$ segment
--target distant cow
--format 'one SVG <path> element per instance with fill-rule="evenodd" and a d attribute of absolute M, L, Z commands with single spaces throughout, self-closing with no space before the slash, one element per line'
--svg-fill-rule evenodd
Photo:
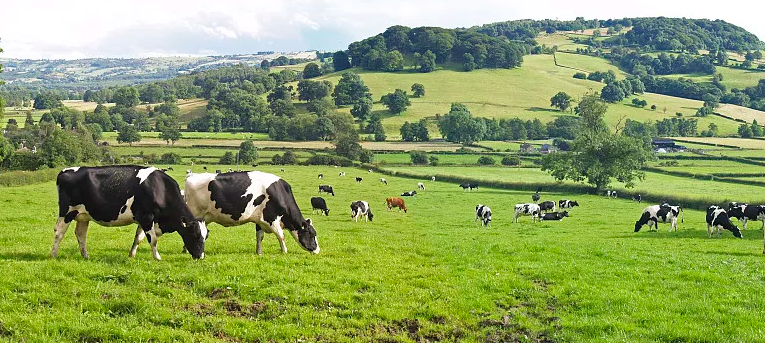
<path fill-rule="evenodd" d="M 636 194 L 638 195 L 632 197 L 632 200 L 636 201 L 641 204 L 642 198 L 640 194 Z"/>
<path fill-rule="evenodd" d="M 318 174 L 318 179 L 322 179 L 323 178 L 323 174 Z"/>
<path fill-rule="evenodd" d="M 415 191 L 409 191 L 402 193 L 401 196 L 414 196 L 418 193 Z"/>
<path fill-rule="evenodd" d="M 339 176 L 341 176 L 341 177 L 346 175 L 346 173 L 345 172 L 341 172 L 340 171 Z"/>
<path fill-rule="evenodd" d="M 470 183 L 463 183 L 458 186 L 462 188 L 463 188 L 463 192 L 466 188 L 468 190 L 477 189 L 480 187 L 476 184 Z"/>
<path fill-rule="evenodd" d="M 539 219 L 542 220 L 556 220 L 560 221 L 565 217 L 569 217 L 569 213 L 566 211 L 562 211 L 564 212 L 556 212 L 540 214 Z"/>
<path fill-rule="evenodd" d="M 396 197 L 388 197 L 386 200 L 386 205 L 388 209 L 389 210 L 390 210 L 395 207 L 399 208 L 399 211 L 403 210 L 406 214 L 407 210 L 404 200 L 400 198 Z"/>
<path fill-rule="evenodd" d="M 577 201 L 565 200 L 559 200 L 558 203 L 558 207 L 561 209 L 570 209 L 576 206 L 577 208 L 579 205 Z"/>
<path fill-rule="evenodd" d="M 551 211 L 555 211 L 555 207 L 556 205 L 554 201 L 545 201 L 539 204 L 539 206 L 541 211 L 547 212 Z"/>
<path fill-rule="evenodd" d="M 56 182 L 58 194 L 58 218 L 54 231 L 54 238 L 50 256 L 57 257 L 60 243 L 72 221 L 76 221 L 75 231 L 82 256 L 87 259 L 89 255 L 87 249 L 86 238 L 89 222 L 93 221 L 103 226 L 123 226 L 134 223 L 138 224 L 135 240 L 140 241 L 146 236 L 151 244 L 153 257 L 158 260 L 162 259 L 157 250 L 157 240 L 161 235 L 177 231 L 183 239 L 184 244 L 194 259 L 204 258 L 204 243 L 207 233 L 206 227 L 190 210 L 184 201 L 177 183 L 173 178 L 153 167 L 129 166 L 108 166 L 104 167 L 78 167 L 66 168 L 58 174 Z M 129 256 L 134 257 L 136 252 L 135 246 L 130 252 Z"/>
<path fill-rule="evenodd" d="M 615 191 L 609 190 L 607 191 L 606 192 L 606 197 L 611 198 L 617 199 L 617 192 Z"/>
<path fill-rule="evenodd" d="M 538 204 L 530 203 L 524 204 L 516 204 L 513 222 L 518 222 L 518 216 L 532 216 L 532 222 L 534 222 L 541 212 L 540 206 Z"/>
<path fill-rule="evenodd" d="M 387 185 L 388 183 L 386 179 L 384 178 L 380 178 L 380 183 Z"/>
<path fill-rule="evenodd" d="M 363 179 L 360 177 L 356 177 L 355 180 L 357 183 L 361 183 Z"/>
<path fill-rule="evenodd" d="M 742 223 L 744 231 L 747 227 L 747 222 L 750 220 L 762 221 L 763 225 L 762 229 L 765 229 L 765 205 L 757 205 L 739 204 L 735 204 L 728 212 L 729 218 L 735 218 L 739 219 Z"/>
<path fill-rule="evenodd" d="M 280 169 L 281 172 L 285 172 L 285 169 L 283 168 Z"/>
<path fill-rule="evenodd" d="M 677 231 L 677 220 L 683 209 L 679 206 L 671 206 L 665 203 L 661 205 L 653 205 L 645 208 L 639 220 L 635 224 L 635 232 L 638 232 L 646 223 L 651 231 L 652 227 L 658 232 L 658 223 L 670 223 L 669 231 Z"/>
<path fill-rule="evenodd" d="M 491 209 L 487 206 L 480 204 L 476 206 L 475 221 L 476 223 L 479 219 L 481 221 L 481 225 L 485 227 L 485 226 L 489 226 L 491 221 Z"/>
<path fill-rule="evenodd" d="M 713 230 L 717 233 L 718 239 L 721 234 L 721 228 L 726 229 L 732 232 L 734 236 L 739 238 L 743 238 L 743 237 L 740 231 L 736 226 L 732 224 L 728 215 L 726 211 L 722 207 L 713 205 L 708 208 L 706 213 L 706 217 L 708 237 L 711 238 Z"/>
<path fill-rule="evenodd" d="M 371 169 L 368 170 L 369 173 L 373 173 L 373 170 Z"/>
<path fill-rule="evenodd" d="M 434 177 L 433 175 L 431 178 L 431 181 L 435 181 L 436 179 L 435 175 Z"/>
<path fill-rule="evenodd" d="M 185 180 L 186 200 L 193 214 L 204 219 L 206 223 L 214 222 L 226 227 L 243 225 L 254 222 L 256 230 L 256 253 L 263 254 L 262 243 L 265 233 L 272 233 L 276 235 L 283 253 L 287 252 L 285 241 L 285 228 L 303 249 L 317 255 L 320 250 L 316 237 L 316 232 L 311 220 L 303 217 L 288 183 L 277 175 L 255 171 L 248 172 L 231 172 L 220 174 L 205 173 L 193 175 Z"/>
<path fill-rule="evenodd" d="M 418 189 L 422 190 L 426 190 L 425 189 L 424 183 L 420 182 L 419 181 L 417 185 Z"/>
<path fill-rule="evenodd" d="M 372 222 L 373 215 L 367 201 L 356 201 L 351 204 L 351 217 L 357 222 L 359 217 L 364 217 L 365 221 Z"/>
<path fill-rule="evenodd" d="M 318 188 L 318 192 L 320 193 L 324 192 L 330 194 L 332 194 L 332 196 L 335 196 L 335 194 L 331 185 L 319 185 Z"/>
<path fill-rule="evenodd" d="M 167 170 L 171 171 L 175 171 L 174 170 L 172 166 L 170 166 L 166 168 L 168 169 Z"/>
<path fill-rule="evenodd" d="M 220 174 L 222 171 L 219 169 L 218 168 L 215 172 L 216 174 Z"/>
<path fill-rule="evenodd" d="M 540 190 L 537 190 L 536 193 L 532 194 L 532 200 L 534 203 L 538 203 L 541 197 L 540 194 Z"/>
<path fill-rule="evenodd" d="M 325 199 L 321 197 L 313 197 L 309 200 L 311 200 L 312 209 L 312 213 L 315 211 L 322 213 L 327 216 L 329 215 L 329 210 L 327 207 Z"/>

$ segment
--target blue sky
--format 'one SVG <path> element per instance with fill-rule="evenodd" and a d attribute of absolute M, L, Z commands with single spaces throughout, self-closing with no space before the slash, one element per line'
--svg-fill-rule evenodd
<path fill-rule="evenodd" d="M 761 20 L 759 10 L 741 11 L 739 6 L 714 6 L 708 1 L 672 1 L 644 0 L 638 3 L 595 0 L 581 1 L 524 1 L 372 0 L 351 1 L 347 0 L 268 0 L 184 0 L 3 0 L 0 6 L 0 45 L 5 51 L 0 58 L 29 58 L 68 59 L 92 57 L 147 57 L 152 56 L 241 54 L 264 51 L 334 50 L 344 48 L 351 42 L 380 32 L 391 25 L 465 27 L 499 21 L 519 19 L 572 19 L 578 16 L 601 19 L 648 16 L 657 16 L 722 19 L 746 29 L 765 39 L 765 20 Z"/>

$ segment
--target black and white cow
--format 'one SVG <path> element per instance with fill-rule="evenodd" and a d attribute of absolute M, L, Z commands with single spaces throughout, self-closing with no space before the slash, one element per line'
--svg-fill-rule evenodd
<path fill-rule="evenodd" d="M 579 205 L 577 201 L 565 200 L 559 200 L 558 203 L 558 207 L 561 209 L 570 209 L 576 206 L 577 208 Z"/>
<path fill-rule="evenodd" d="M 364 217 L 365 221 L 373 222 L 373 215 L 369 206 L 368 202 L 364 201 L 356 201 L 351 204 L 351 216 L 357 223 L 359 216 Z"/>
<path fill-rule="evenodd" d="M 462 190 L 464 191 L 466 189 L 470 191 L 470 190 L 474 189 L 478 189 L 480 187 L 476 184 L 470 183 L 463 183 L 458 186 L 464 189 Z"/>
<path fill-rule="evenodd" d="M 655 231 L 658 231 L 658 223 L 670 223 L 669 231 L 677 231 L 677 220 L 682 212 L 682 208 L 679 206 L 671 206 L 667 203 L 660 205 L 655 205 L 649 206 L 644 209 L 640 219 L 635 224 L 635 232 L 639 232 L 643 225 L 647 224 L 650 230 L 654 227 Z"/>
<path fill-rule="evenodd" d="M 731 231 L 735 237 L 739 238 L 743 238 L 743 237 L 739 229 L 731 222 L 727 212 L 722 207 L 713 205 L 708 208 L 706 214 L 706 218 L 708 237 L 711 238 L 713 230 L 717 233 L 718 239 L 721 234 L 721 228 Z"/>
<path fill-rule="evenodd" d="M 418 189 L 423 190 L 425 190 L 425 186 L 424 183 L 420 182 L 418 182 L 417 185 Z"/>
<path fill-rule="evenodd" d="M 642 198 L 640 194 L 636 194 L 638 195 L 632 197 L 632 200 L 637 201 L 639 203 L 643 202 L 642 201 Z"/>
<path fill-rule="evenodd" d="M 318 187 L 319 193 L 326 192 L 324 193 L 332 194 L 332 196 L 335 196 L 335 194 L 331 185 L 319 185 Z"/>
<path fill-rule="evenodd" d="M 363 179 L 360 177 L 356 177 L 355 180 L 357 183 L 361 183 Z"/>
<path fill-rule="evenodd" d="M 747 223 L 749 220 L 762 221 L 763 225 L 761 229 L 765 229 L 765 205 L 755 205 L 741 204 L 737 204 L 727 211 L 730 218 L 738 218 L 742 223 L 744 231 L 747 229 Z"/>
<path fill-rule="evenodd" d="M 541 196 L 539 192 L 541 191 L 537 190 L 536 193 L 532 194 L 532 200 L 534 203 L 538 203 L 541 197 Z"/>
<path fill-rule="evenodd" d="M 480 204 L 479 203 L 476 207 L 475 218 L 474 222 L 478 222 L 479 219 L 481 221 L 481 225 L 485 227 L 490 225 L 491 220 L 491 215 L 492 215 L 490 207 Z"/>
<path fill-rule="evenodd" d="M 415 191 L 409 191 L 402 193 L 401 196 L 414 196 L 418 193 Z"/>
<path fill-rule="evenodd" d="M 566 211 L 562 211 L 564 212 L 560 212 L 544 213 L 545 214 L 540 213 L 539 220 L 545 220 L 543 221 L 550 220 L 556 220 L 561 221 L 565 217 L 569 217 L 569 213 Z"/>
<path fill-rule="evenodd" d="M 60 243 L 70 223 L 76 221 L 75 231 L 80 248 L 81 255 L 85 258 L 89 258 L 86 242 L 86 238 L 89 222 L 93 221 L 103 226 L 123 226 L 134 223 L 139 225 L 135 239 L 139 240 L 148 235 L 154 259 L 161 259 L 157 249 L 157 238 L 164 234 L 177 231 L 182 237 L 184 244 L 195 259 L 204 258 L 204 243 L 207 233 L 206 225 L 196 218 L 184 201 L 177 183 L 173 178 L 153 167 L 129 166 L 109 166 L 105 167 L 77 167 L 67 168 L 58 174 L 56 183 L 58 194 L 58 220 L 55 227 L 51 257 L 57 257 Z M 135 256 L 136 251 L 135 246 L 130 252 L 131 257 Z"/>
<path fill-rule="evenodd" d="M 554 211 L 555 211 L 555 207 L 556 205 L 554 201 L 545 201 L 539 204 L 539 206 L 540 210 L 545 212 Z"/>
<path fill-rule="evenodd" d="M 255 223 L 257 241 L 256 250 L 258 254 L 262 254 L 262 241 L 266 232 L 274 233 L 278 239 L 283 253 L 287 252 L 284 235 L 284 228 L 288 231 L 303 249 L 318 255 L 320 250 L 311 219 L 304 218 L 294 198 L 291 187 L 287 182 L 276 175 L 257 171 L 249 172 L 232 172 L 220 174 L 193 174 L 185 180 L 186 202 L 191 210 L 196 216 L 204 218 L 206 223 L 214 222 L 226 227 L 235 226 L 251 223 Z"/>
<path fill-rule="evenodd" d="M 528 203 L 524 204 L 516 204 L 513 222 L 518 222 L 518 216 L 532 216 L 532 222 L 534 222 L 540 214 L 541 210 L 539 205 L 534 203 Z"/>
<path fill-rule="evenodd" d="M 386 179 L 384 178 L 380 178 L 380 183 L 387 185 L 388 183 Z"/>
<path fill-rule="evenodd" d="M 433 177 L 432 175 L 431 180 L 433 183 L 436 179 L 436 177 L 434 176 Z"/>
<path fill-rule="evenodd" d="M 339 175 L 341 177 L 346 175 L 346 173 L 344 172 L 340 172 Z"/>
<path fill-rule="evenodd" d="M 617 199 L 617 191 L 607 190 L 606 193 L 606 197 L 611 198 Z"/>
<path fill-rule="evenodd" d="M 318 174 L 318 179 L 322 179 L 323 178 L 323 174 Z"/>
<path fill-rule="evenodd" d="M 312 207 L 312 213 L 317 210 L 320 214 L 322 213 L 327 216 L 329 215 L 329 210 L 327 207 L 325 199 L 324 199 L 320 197 L 313 197 L 310 199 Z"/>

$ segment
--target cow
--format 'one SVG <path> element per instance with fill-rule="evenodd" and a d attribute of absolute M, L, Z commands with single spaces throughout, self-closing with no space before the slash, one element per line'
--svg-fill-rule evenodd
<path fill-rule="evenodd" d="M 707 229 L 708 237 L 711 238 L 713 230 L 717 232 L 718 239 L 721 234 L 721 228 L 726 229 L 731 231 L 735 237 L 739 238 L 743 238 L 743 237 L 740 231 L 730 220 L 730 219 L 726 210 L 719 206 L 712 205 L 707 209 L 706 216 Z"/>
<path fill-rule="evenodd" d="M 154 259 L 162 260 L 157 248 L 157 240 L 161 235 L 178 231 L 194 260 L 204 258 L 204 244 L 207 233 L 206 225 L 192 213 L 184 201 L 178 184 L 173 178 L 153 167 L 127 166 L 86 167 L 73 167 L 64 169 L 58 174 L 56 182 L 58 197 L 58 219 L 55 226 L 51 257 L 57 257 L 60 243 L 72 221 L 77 221 L 75 232 L 83 258 L 88 259 L 86 239 L 89 222 L 93 221 L 103 226 L 123 226 L 134 223 L 138 224 L 135 240 L 148 237 Z M 130 250 L 129 257 L 135 257 L 137 245 Z"/>
<path fill-rule="evenodd" d="M 425 186 L 424 183 L 420 182 L 418 182 L 417 185 L 418 189 L 423 190 L 425 190 Z"/>
<path fill-rule="evenodd" d="M 369 206 L 368 202 L 364 201 L 356 201 L 351 204 L 351 217 L 357 222 L 360 216 L 364 217 L 365 221 L 373 222 L 373 215 Z"/>
<path fill-rule="evenodd" d="M 218 168 L 215 172 L 216 174 L 220 174 L 222 171 L 219 169 Z"/>
<path fill-rule="evenodd" d="M 606 193 L 606 197 L 611 198 L 617 199 L 617 192 L 615 191 L 607 190 Z"/>
<path fill-rule="evenodd" d="M 433 177 L 432 175 L 431 180 L 433 183 L 436 179 L 436 177 L 434 176 Z"/>
<path fill-rule="evenodd" d="M 538 203 L 541 197 L 539 192 L 541 191 L 537 190 L 536 193 L 532 194 L 532 200 L 534 203 Z"/>
<path fill-rule="evenodd" d="M 368 170 L 369 173 L 373 173 L 373 170 L 371 169 Z"/>
<path fill-rule="evenodd" d="M 384 178 L 380 178 L 380 183 L 387 185 L 388 183 L 386 179 Z"/>
<path fill-rule="evenodd" d="M 332 194 L 332 196 L 335 196 L 335 194 L 331 185 L 319 185 L 318 187 L 319 193 L 325 192 L 329 194 Z"/>
<path fill-rule="evenodd" d="M 340 172 L 339 175 L 341 177 L 346 175 L 346 173 L 344 172 Z"/>
<path fill-rule="evenodd" d="M 561 209 L 570 209 L 576 206 L 577 208 L 579 205 L 577 201 L 565 200 L 559 200 L 558 203 L 558 207 Z"/>
<path fill-rule="evenodd" d="M 361 183 L 363 179 L 360 177 L 356 177 L 355 180 L 357 183 Z"/>
<path fill-rule="evenodd" d="M 324 199 L 320 197 L 313 197 L 310 199 L 312 207 L 312 213 L 316 212 L 317 210 L 320 215 L 322 213 L 327 216 L 329 215 L 329 210 L 327 207 L 325 199 Z"/>
<path fill-rule="evenodd" d="M 283 253 L 287 252 L 284 230 L 286 228 L 302 248 L 314 254 L 318 254 L 320 250 L 312 220 L 303 217 L 293 195 L 291 187 L 288 183 L 277 175 L 256 171 L 248 172 L 232 172 L 220 174 L 203 173 L 190 176 L 185 180 L 186 202 L 195 216 L 204 218 L 205 223 L 214 222 L 226 227 L 254 223 L 256 228 L 256 254 L 263 254 L 262 241 L 265 233 L 274 233 L 278 239 Z"/>
<path fill-rule="evenodd" d="M 323 174 L 318 174 L 318 179 L 322 179 L 323 178 Z"/>
<path fill-rule="evenodd" d="M 565 217 L 569 217 L 569 213 L 566 211 L 562 211 L 564 212 L 560 212 L 544 213 L 545 214 L 540 213 L 539 218 L 540 221 L 545 220 L 543 221 L 550 220 L 556 220 L 561 221 Z"/>
<path fill-rule="evenodd" d="M 186 176 L 190 175 L 191 173 L 192 175 L 192 171 L 189 169 L 187 169 L 186 172 Z"/>
<path fill-rule="evenodd" d="M 762 229 L 765 229 L 765 205 L 755 205 L 741 204 L 737 204 L 727 211 L 730 218 L 738 218 L 742 223 L 744 231 L 747 229 L 747 222 L 750 220 L 762 221 L 763 225 Z"/>
<path fill-rule="evenodd" d="M 207 166 L 203 166 L 203 170 L 207 171 Z"/>
<path fill-rule="evenodd" d="M 532 222 L 534 222 L 541 212 L 540 206 L 538 204 L 530 203 L 524 204 L 516 204 L 513 222 L 518 222 L 518 217 L 522 215 L 532 216 Z"/>
<path fill-rule="evenodd" d="M 466 189 L 470 191 L 473 189 L 477 189 L 480 187 L 476 184 L 468 183 L 463 183 L 458 186 L 464 189 L 462 190 L 464 191 Z"/>
<path fill-rule="evenodd" d="M 641 204 L 642 198 L 640 194 L 636 194 L 638 195 L 632 197 L 632 200 L 636 201 Z"/>
<path fill-rule="evenodd" d="M 175 171 L 174 170 L 172 166 L 170 166 L 166 168 L 168 169 L 167 170 L 171 171 Z"/>
<path fill-rule="evenodd" d="M 677 220 L 682 212 L 682 208 L 679 206 L 671 206 L 666 203 L 659 205 L 653 205 L 649 206 L 644 209 L 640 218 L 635 224 L 635 228 L 634 232 L 639 232 L 642 227 L 647 224 L 651 231 L 653 226 L 655 231 L 658 231 L 658 223 L 670 223 L 669 231 L 677 231 Z M 681 222 L 685 221 L 681 217 Z"/>
<path fill-rule="evenodd" d="M 481 223 L 482 224 L 480 225 L 485 227 L 490 225 L 491 219 L 491 209 L 487 206 L 480 204 L 479 203 L 476 207 L 475 219 L 474 222 L 476 222 L 480 219 Z"/>
<path fill-rule="evenodd" d="M 406 207 L 403 199 L 396 197 L 388 197 L 386 200 L 386 205 L 389 211 L 393 208 L 396 207 L 401 211 L 402 210 L 406 213 L 407 213 L 407 209 Z"/>
<path fill-rule="evenodd" d="M 414 196 L 418 193 L 415 191 L 409 191 L 402 193 L 401 196 Z"/>
<path fill-rule="evenodd" d="M 554 211 L 555 211 L 555 207 L 556 205 L 554 201 L 545 201 L 539 204 L 539 206 L 540 210 L 545 212 Z"/>
<path fill-rule="evenodd" d="M 285 172 L 285 169 L 284 168 L 280 168 L 280 172 Z"/>

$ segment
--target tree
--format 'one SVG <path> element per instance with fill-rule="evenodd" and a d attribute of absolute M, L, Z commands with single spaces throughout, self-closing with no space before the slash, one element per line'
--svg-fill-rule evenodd
<path fill-rule="evenodd" d="M 431 71 L 435 70 L 436 66 L 436 56 L 431 50 L 427 50 L 424 54 L 414 53 L 415 64 L 419 66 L 418 71 L 425 73 L 431 72 Z"/>
<path fill-rule="evenodd" d="M 413 92 L 413 96 L 418 98 L 424 96 L 425 94 L 425 86 L 419 83 L 414 83 L 411 87 L 411 91 Z"/>
<path fill-rule="evenodd" d="M 427 153 L 426 153 L 422 151 L 411 151 L 410 154 L 411 163 L 415 165 L 427 165 L 429 161 Z"/>
<path fill-rule="evenodd" d="M 713 111 L 710 107 L 704 106 L 698 109 L 695 115 L 695 116 L 700 117 L 706 117 L 713 113 Z"/>
<path fill-rule="evenodd" d="M 175 145 L 174 144 L 174 143 L 182 138 L 182 135 L 178 128 L 174 127 L 166 127 L 165 129 L 160 132 L 159 138 L 164 140 L 169 144 Z"/>
<path fill-rule="evenodd" d="M 463 59 L 462 67 L 464 71 L 471 71 L 475 69 L 476 67 L 475 59 L 474 59 L 473 55 L 469 53 L 464 53 L 463 56 L 462 61 Z"/>
<path fill-rule="evenodd" d="M 33 108 L 36 109 L 51 109 L 61 107 L 62 103 L 60 97 L 56 93 L 50 92 L 41 92 L 35 96 Z"/>
<path fill-rule="evenodd" d="M 411 128 L 414 140 L 425 142 L 423 141 L 429 141 L 430 139 L 426 121 L 422 118 L 418 123 L 412 124 L 412 128 Z"/>
<path fill-rule="evenodd" d="M 255 163 L 258 157 L 258 153 L 253 141 L 248 139 L 241 143 L 238 154 L 239 158 L 239 162 L 243 164 L 248 164 Z"/>
<path fill-rule="evenodd" d="M 507 166 L 513 166 L 520 165 L 521 163 L 520 158 L 516 156 L 512 156 L 508 155 L 506 157 L 505 155 L 501 161 L 501 164 Z"/>
<path fill-rule="evenodd" d="M 131 125 L 124 125 L 120 130 L 118 134 L 117 139 L 118 143 L 128 143 L 131 147 L 133 142 L 138 142 L 141 140 L 141 136 L 135 126 Z"/>
<path fill-rule="evenodd" d="M 374 159 L 374 153 L 370 150 L 366 149 L 362 149 L 362 153 L 361 151 L 359 158 L 359 161 L 363 163 L 372 163 Z"/>
<path fill-rule="evenodd" d="M 491 157 L 487 156 L 482 156 L 477 160 L 477 164 L 480 165 L 493 165 L 497 162 Z"/>
<path fill-rule="evenodd" d="M 150 131 L 151 129 L 151 125 L 147 114 L 143 112 L 138 112 L 133 120 L 133 124 L 139 132 L 143 132 Z"/>
<path fill-rule="evenodd" d="M 298 95 L 298 99 L 304 101 L 310 101 L 327 97 L 332 93 L 332 89 L 333 87 L 331 82 L 324 80 L 326 81 L 301 80 L 297 86 Z"/>
<path fill-rule="evenodd" d="M 363 98 L 372 98 L 368 88 L 361 79 L 359 75 L 352 72 L 344 72 L 332 94 L 336 105 L 339 106 L 354 104 Z"/>
<path fill-rule="evenodd" d="M 405 123 L 401 126 L 400 131 L 401 136 L 403 141 L 414 141 L 415 137 L 415 135 L 414 131 L 412 127 L 412 124 L 407 121 L 405 121 Z"/>
<path fill-rule="evenodd" d="M 308 79 L 320 76 L 322 75 L 321 69 L 319 65 L 315 63 L 311 62 L 313 63 L 309 63 L 305 66 L 302 74 L 304 79 Z"/>
<path fill-rule="evenodd" d="M 601 92 L 601 99 L 613 103 L 619 102 L 623 100 L 626 95 L 622 88 L 615 83 L 610 83 L 603 88 Z"/>
<path fill-rule="evenodd" d="M 763 129 L 758 123 L 756 119 L 754 119 L 751 125 L 752 136 L 755 137 L 760 137 L 764 135 Z"/>
<path fill-rule="evenodd" d="M 350 112 L 352 116 L 361 120 L 365 120 L 371 113 L 373 104 L 370 98 L 363 98 L 356 102 Z"/>
<path fill-rule="evenodd" d="M 718 108 L 720 98 L 710 93 L 706 93 L 702 95 L 702 99 L 704 102 L 703 106 L 712 109 Z"/>
<path fill-rule="evenodd" d="M 231 165 L 236 164 L 236 156 L 230 151 L 226 151 L 219 161 L 219 164 L 226 165 Z"/>
<path fill-rule="evenodd" d="M 385 133 L 383 123 L 382 125 L 381 119 L 377 114 L 371 117 L 370 121 L 366 127 L 366 132 L 374 134 L 375 141 L 385 141 L 387 137 Z"/>
<path fill-rule="evenodd" d="M 643 108 L 646 106 L 647 106 L 647 102 L 648 101 L 637 98 L 633 98 L 632 101 L 633 106 Z"/>
<path fill-rule="evenodd" d="M 26 113 L 25 124 L 25 128 L 30 128 L 34 126 L 35 124 L 31 111 L 27 111 Z"/>
<path fill-rule="evenodd" d="M 570 107 L 571 103 L 572 97 L 563 91 L 559 92 L 551 98 L 551 104 L 550 106 L 558 108 L 563 112 L 564 112 Z"/>
<path fill-rule="evenodd" d="M 296 158 L 294 152 L 290 150 L 286 150 L 282 156 L 282 164 L 289 165 L 294 165 L 296 162 Z"/>
<path fill-rule="evenodd" d="M 155 83 L 150 83 L 141 89 L 139 97 L 140 100 L 147 103 L 157 103 L 163 100 L 165 96 L 164 89 L 159 85 Z"/>
<path fill-rule="evenodd" d="M 403 70 L 404 64 L 404 58 L 402 54 L 397 50 L 393 50 L 385 54 L 385 58 L 383 59 L 383 63 L 382 70 L 389 72 L 399 71 Z"/>
<path fill-rule="evenodd" d="M 752 130 L 750 126 L 746 124 L 741 124 L 738 129 L 738 133 L 741 138 L 752 138 L 753 134 Z"/>
<path fill-rule="evenodd" d="M 433 166 L 438 166 L 439 164 L 439 158 L 436 156 L 433 155 L 428 158 L 429 162 L 429 164 Z"/>
<path fill-rule="evenodd" d="M 263 60 L 262 62 L 261 60 L 260 68 L 266 71 L 266 72 L 270 71 L 270 64 L 268 60 Z"/>
<path fill-rule="evenodd" d="M 340 71 L 345 70 L 350 68 L 351 66 L 348 55 L 345 51 L 338 51 L 333 54 L 333 61 L 332 59 L 333 66 L 335 71 Z"/>
<path fill-rule="evenodd" d="M 270 103 L 269 107 L 274 115 L 279 116 L 287 117 L 292 118 L 296 113 L 296 109 L 291 101 L 286 100 L 282 99 L 276 99 Z"/>
<path fill-rule="evenodd" d="M 358 136 L 354 137 L 353 135 L 344 135 L 339 138 L 335 144 L 335 151 L 336 155 L 345 157 L 351 160 L 358 160 L 362 151 L 362 147 L 358 142 Z"/>
<path fill-rule="evenodd" d="M 135 87 L 130 86 L 126 86 L 120 88 L 115 91 L 113 97 L 113 101 L 116 105 L 125 107 L 129 108 L 140 104 L 139 94 Z"/>
<path fill-rule="evenodd" d="M 382 96 L 380 101 L 394 114 L 398 114 L 406 110 L 411 103 L 408 98 L 406 92 L 400 89 L 396 89 L 393 93 L 389 93 Z"/>
<path fill-rule="evenodd" d="M 482 139 L 486 131 L 485 123 L 481 120 L 474 118 L 466 106 L 460 103 L 452 103 L 450 112 L 443 116 L 437 124 L 442 135 L 447 141 L 465 144 L 470 144 L 478 140 Z"/>

